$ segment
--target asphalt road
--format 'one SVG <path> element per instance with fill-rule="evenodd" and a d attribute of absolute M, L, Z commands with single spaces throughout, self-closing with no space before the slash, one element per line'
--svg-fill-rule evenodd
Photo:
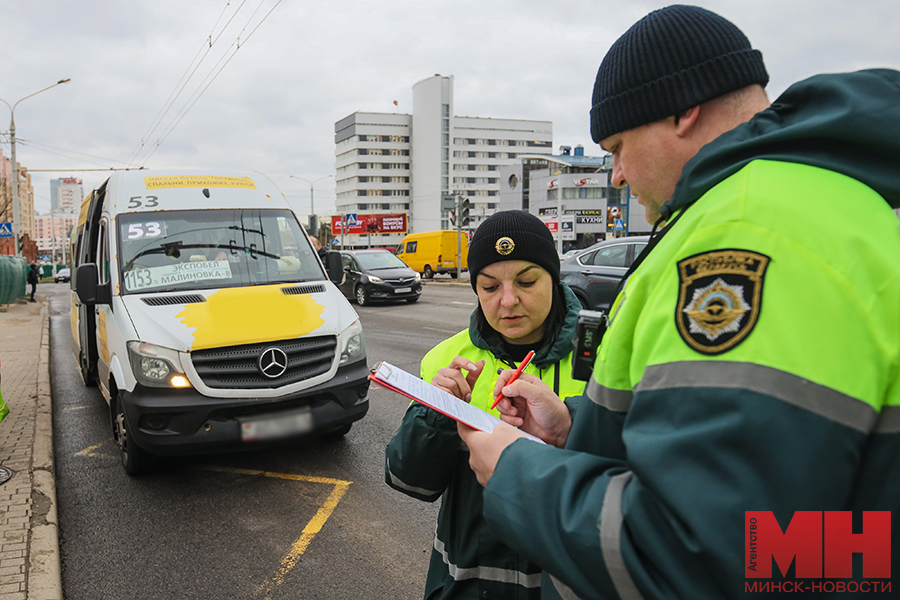
<path fill-rule="evenodd" d="M 344 439 L 285 445 L 265 450 L 165 460 L 153 474 L 133 479 L 123 472 L 111 434 L 107 406 L 97 389 L 82 386 L 71 351 L 69 284 L 43 284 L 39 292 L 51 296 L 51 374 L 63 586 L 66 600 L 221 599 L 230 598 L 351 599 L 360 598 L 421 599 L 438 505 L 415 501 L 391 490 L 383 482 L 383 451 L 401 418 L 408 401 L 390 391 L 370 388 L 370 411 Z M 475 299 L 470 287 L 429 282 L 419 303 L 357 307 L 364 327 L 369 365 L 384 359 L 416 374 L 423 353 L 440 341 L 466 327 Z"/>

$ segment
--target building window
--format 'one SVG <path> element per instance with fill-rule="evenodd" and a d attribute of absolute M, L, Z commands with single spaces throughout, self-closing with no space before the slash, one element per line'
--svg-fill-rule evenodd
<path fill-rule="evenodd" d="M 476 140 L 474 139 L 467 139 L 466 141 L 467 145 L 476 145 Z"/>
<path fill-rule="evenodd" d="M 368 204 L 358 204 L 357 206 L 358 210 L 368 210 Z"/>
<path fill-rule="evenodd" d="M 449 118 L 450 114 L 449 104 L 442 104 L 442 117 L 447 118 Z"/>

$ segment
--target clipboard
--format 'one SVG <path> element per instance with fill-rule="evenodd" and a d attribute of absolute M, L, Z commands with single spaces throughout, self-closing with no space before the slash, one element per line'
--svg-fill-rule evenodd
<path fill-rule="evenodd" d="M 407 372 L 389 363 L 382 361 L 374 366 L 367 378 L 373 382 L 467 425 L 479 431 L 491 433 L 496 425 L 503 422 L 498 418 Z M 522 431 L 527 438 L 542 444 L 546 443 L 534 436 Z"/>

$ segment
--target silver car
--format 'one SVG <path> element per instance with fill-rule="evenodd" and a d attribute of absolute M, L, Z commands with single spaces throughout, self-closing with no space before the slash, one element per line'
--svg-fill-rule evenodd
<path fill-rule="evenodd" d="M 635 237 L 615 238 L 600 242 L 564 260 L 561 265 L 560 279 L 567 283 L 586 309 L 607 311 L 614 300 L 614 294 L 619 282 L 633 262 L 649 242 L 649 236 L 633 236 Z"/>

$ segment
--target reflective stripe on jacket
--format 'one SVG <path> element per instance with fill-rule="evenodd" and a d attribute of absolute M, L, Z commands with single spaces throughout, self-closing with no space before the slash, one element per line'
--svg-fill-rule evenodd
<path fill-rule="evenodd" d="M 417 403 L 411 403 L 398 430 L 386 450 L 385 478 L 389 486 L 412 497 L 426 501 L 442 500 L 425 591 L 425 598 L 494 598 L 535 600 L 540 597 L 541 572 L 539 567 L 505 545 L 484 523 L 482 512 L 482 488 L 468 464 L 469 456 L 458 435 L 455 421 Z M 420 377 L 430 382 L 438 370 L 449 365 L 454 357 L 462 356 L 476 363 L 483 359 L 487 362 L 473 390 L 472 404 L 487 410 L 492 401 L 498 368 L 510 368 L 491 353 L 472 344 L 468 331 L 462 331 L 432 349 L 422 360 Z M 542 369 L 530 364 L 525 372 L 539 377 L 552 388 L 557 381 L 561 397 L 565 398 L 582 394 L 586 383 L 571 378 L 571 351 L 559 362 Z M 577 315 L 577 300 L 566 287 L 567 306 Z M 560 343 L 572 345 L 571 339 Z"/>
<path fill-rule="evenodd" d="M 795 511 L 899 511 L 900 505 L 900 236 L 897 219 L 882 197 L 861 182 L 829 170 L 793 163 L 757 160 L 720 182 L 689 208 L 633 274 L 611 310 L 612 321 L 599 351 L 594 376 L 574 418 L 565 451 L 517 442 L 505 450 L 484 493 L 485 518 L 511 546 L 525 552 L 551 575 L 544 584 L 544 598 L 742 598 L 745 578 L 745 511 L 772 511 L 785 528 Z M 722 305 L 732 316 L 697 305 L 717 294 L 731 298 Z M 766 261 L 757 298 L 749 267 Z M 692 283 L 701 271 L 717 289 Z M 893 535 L 892 549 L 896 568 L 900 536 Z"/>

